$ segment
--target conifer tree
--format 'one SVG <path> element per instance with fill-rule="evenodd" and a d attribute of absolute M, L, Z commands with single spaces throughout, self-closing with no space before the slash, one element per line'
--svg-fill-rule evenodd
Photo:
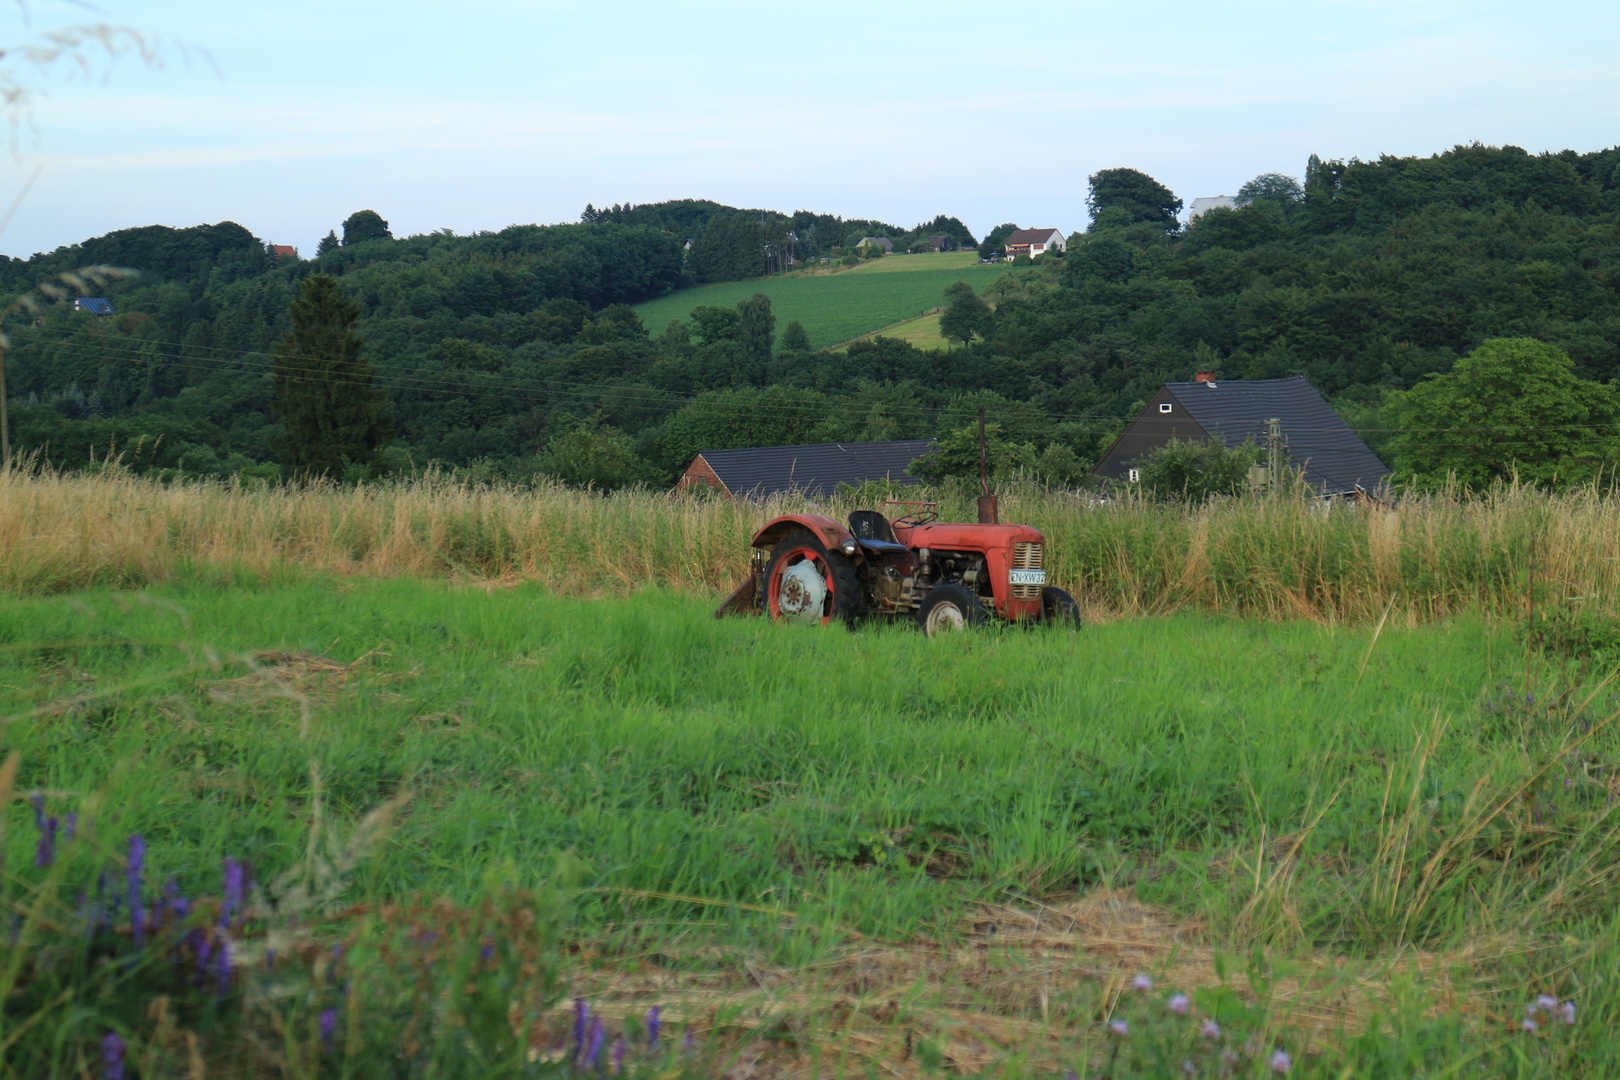
<path fill-rule="evenodd" d="M 316 252 L 317 258 L 339 249 L 341 244 L 336 235 L 335 230 L 329 230 L 328 234 L 319 241 Z"/>
<path fill-rule="evenodd" d="M 378 451 L 393 439 L 385 389 L 375 386 L 373 365 L 361 356 L 362 342 L 354 330 L 361 308 L 342 292 L 333 276 L 315 275 L 301 283 L 301 295 L 289 305 L 291 325 L 275 345 L 273 371 L 274 407 L 285 429 L 276 446 L 288 471 L 297 479 L 362 475 L 376 463 Z"/>

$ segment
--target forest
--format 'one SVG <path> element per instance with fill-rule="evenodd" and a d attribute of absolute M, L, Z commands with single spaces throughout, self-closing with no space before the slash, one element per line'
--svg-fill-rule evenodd
<path fill-rule="evenodd" d="M 475 477 L 519 479 L 545 474 L 583 485 L 668 484 L 698 450 L 735 446 L 953 435 L 986 406 L 999 464 L 1073 484 L 1159 384 L 1209 370 L 1229 379 L 1305 374 L 1379 450 L 1391 430 L 1382 413 L 1390 394 L 1410 390 L 1492 338 L 1533 338 L 1569 355 L 1580 378 L 1611 385 L 1620 373 L 1620 149 L 1535 155 L 1513 147 L 1466 145 L 1428 157 L 1309 161 L 1301 179 L 1266 174 L 1247 183 L 1238 208 L 1210 211 L 1183 227 L 1180 198 L 1134 169 L 1100 171 L 1085 196 L 1091 222 L 1062 255 L 1019 260 L 981 293 L 956 285 L 943 297 L 959 347 L 929 352 L 880 336 L 835 352 L 811 352 L 801 326 L 777 326 L 763 294 L 732 309 L 698 307 L 688 319 L 646 328 L 628 305 L 704 281 L 738 280 L 785 268 L 784 245 L 800 260 L 840 257 L 863 235 L 889 235 L 898 249 L 941 232 L 962 248 L 977 243 L 960 221 L 942 216 L 906 232 L 880 222 L 737 209 L 695 200 L 586 210 L 579 223 L 394 238 L 378 214 L 358 212 L 311 258 L 279 257 L 237 224 L 126 229 L 25 260 L 0 260 L 0 293 L 37 300 L 6 309 L 7 371 L 14 448 L 69 469 L 116 456 L 131 468 L 168 475 L 279 477 L 283 469 L 271 358 L 303 280 L 329 274 L 360 309 L 357 332 L 386 397 L 393 439 L 365 475 L 440 467 Z M 117 311 L 100 317 L 40 292 L 39 285 L 88 265 L 138 270 L 95 287 Z"/>

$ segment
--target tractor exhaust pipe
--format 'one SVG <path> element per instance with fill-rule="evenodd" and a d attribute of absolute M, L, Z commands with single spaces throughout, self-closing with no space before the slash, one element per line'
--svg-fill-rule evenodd
<path fill-rule="evenodd" d="M 997 498 L 990 491 L 987 480 L 987 463 L 985 433 L 985 411 L 982 404 L 979 411 L 979 444 L 981 463 L 981 485 L 983 493 L 977 500 L 978 524 L 998 524 Z"/>

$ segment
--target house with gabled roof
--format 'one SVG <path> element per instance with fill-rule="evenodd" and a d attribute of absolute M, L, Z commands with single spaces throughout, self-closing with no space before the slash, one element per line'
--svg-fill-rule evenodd
<path fill-rule="evenodd" d="M 1097 464 L 1092 475 L 1110 483 L 1136 481 L 1134 463 L 1172 441 L 1203 441 L 1217 439 L 1230 450 L 1248 441 L 1265 447 L 1271 420 L 1279 421 L 1287 463 L 1322 495 L 1342 495 L 1373 491 L 1387 480 L 1391 472 L 1304 377 L 1263 380 L 1220 380 L 1202 373 L 1192 382 L 1166 383 Z"/>
<path fill-rule="evenodd" d="M 1188 221 L 1189 225 L 1201 215 L 1215 209 L 1236 209 L 1237 205 L 1235 197 L 1223 195 L 1209 197 L 1196 197 L 1190 205 Z"/>
<path fill-rule="evenodd" d="M 99 316 L 110 316 L 116 313 L 114 306 L 108 299 L 100 297 L 83 297 L 74 299 L 74 310 L 83 311 Z"/>
<path fill-rule="evenodd" d="M 1027 255 L 1033 258 L 1048 251 L 1064 251 L 1067 244 L 1062 231 L 1054 228 L 1018 229 L 1008 236 L 1004 242 L 1005 257 L 1010 261 L 1020 255 Z"/>
<path fill-rule="evenodd" d="M 887 253 L 893 253 L 893 242 L 889 237 L 871 236 L 862 238 L 855 246 L 856 250 L 870 246 L 878 248 Z"/>
<path fill-rule="evenodd" d="M 927 439 L 864 443 L 834 443 L 703 451 L 696 456 L 676 485 L 675 494 L 706 488 L 730 498 L 763 499 L 780 493 L 795 492 L 817 498 L 833 495 L 840 483 L 856 486 L 867 481 L 886 480 L 909 486 L 918 482 L 906 472 L 912 463 L 930 452 L 934 443 Z"/>

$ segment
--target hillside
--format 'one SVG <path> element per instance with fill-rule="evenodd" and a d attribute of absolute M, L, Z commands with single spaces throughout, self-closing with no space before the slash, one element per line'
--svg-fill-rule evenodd
<path fill-rule="evenodd" d="M 1104 206 L 1065 256 L 1026 267 L 976 266 L 971 255 L 893 255 L 863 266 L 689 287 L 697 275 L 681 232 L 713 229 L 713 253 L 757 251 L 758 217 L 703 204 L 708 224 L 687 223 L 671 205 L 610 209 L 604 222 L 398 238 L 377 234 L 307 260 L 271 258 L 260 240 L 237 225 L 130 229 L 30 260 L 0 260 L 0 288 L 19 293 L 60 270 L 111 261 L 143 272 L 104 286 L 119 314 L 102 319 L 60 302 L 6 323 L 13 443 L 63 468 L 114 454 L 158 475 L 278 475 L 281 431 L 271 381 L 271 354 L 304 278 L 328 273 L 362 308 L 357 329 L 389 400 L 396 442 L 354 475 L 438 465 L 485 477 L 550 475 L 603 487 L 668 482 L 699 448 L 931 436 L 961 429 L 983 403 L 1003 442 L 992 455 L 1009 463 L 1040 461 L 1041 476 L 1072 483 L 1160 384 L 1210 370 L 1227 379 L 1306 375 L 1378 448 L 1391 433 L 1387 397 L 1426 382 L 1493 337 L 1532 337 L 1568 354 L 1579 377 L 1611 385 L 1620 375 L 1620 149 L 1543 155 L 1474 144 L 1424 158 L 1310 162 L 1303 185 L 1282 176 L 1247 207 L 1207 213 L 1188 229 L 1124 204 Z M 937 318 L 922 316 L 957 279 L 993 296 L 970 345 L 938 350 Z M 848 230 L 852 222 L 766 218 L 766 228 Z M 796 320 L 810 335 L 795 349 L 782 336 Z"/>
<path fill-rule="evenodd" d="M 976 252 L 887 256 L 857 267 L 801 271 L 776 277 L 687 288 L 634 306 L 634 310 L 651 333 L 656 334 L 672 319 L 687 319 L 692 309 L 704 305 L 730 307 L 760 292 L 770 298 L 779 331 L 794 319 L 804 325 L 814 349 L 826 348 L 921 315 L 940 304 L 943 289 L 958 280 L 970 282 L 980 292 L 1007 267 L 980 264 Z"/>

